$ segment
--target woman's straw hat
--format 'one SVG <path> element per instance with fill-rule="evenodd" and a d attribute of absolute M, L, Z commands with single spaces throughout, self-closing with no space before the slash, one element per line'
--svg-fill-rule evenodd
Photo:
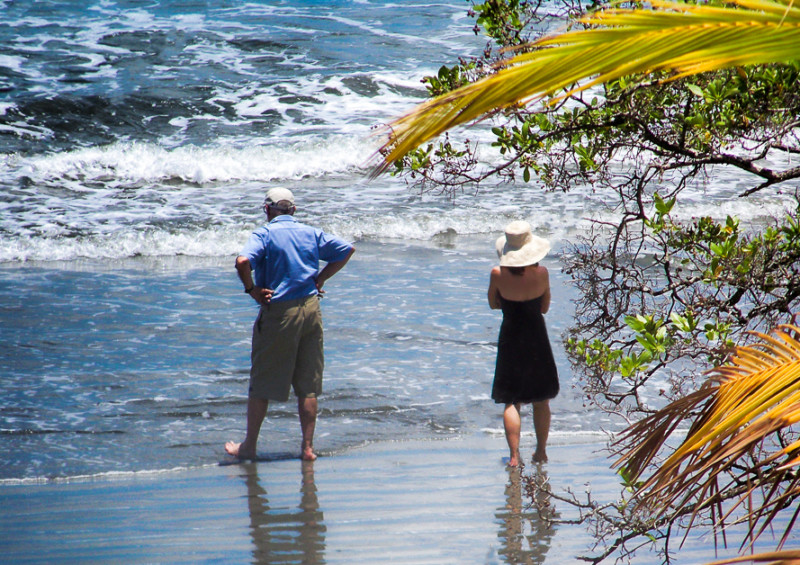
<path fill-rule="evenodd" d="M 500 259 L 500 266 L 515 267 L 523 267 L 537 263 L 546 256 L 551 247 L 548 240 L 533 235 L 530 223 L 523 221 L 513 221 L 506 226 L 504 235 L 497 239 L 496 244 L 497 253 Z"/>

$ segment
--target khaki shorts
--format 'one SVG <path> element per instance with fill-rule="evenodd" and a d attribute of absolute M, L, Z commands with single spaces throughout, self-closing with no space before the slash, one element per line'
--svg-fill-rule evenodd
<path fill-rule="evenodd" d="M 265 400 L 284 401 L 288 400 L 291 386 L 298 398 L 312 398 L 321 394 L 324 362 L 322 319 L 318 295 L 274 303 L 261 309 L 253 328 L 249 396 Z"/>

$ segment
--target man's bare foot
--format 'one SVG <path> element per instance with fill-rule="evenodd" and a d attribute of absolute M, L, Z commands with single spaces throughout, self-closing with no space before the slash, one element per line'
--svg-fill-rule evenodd
<path fill-rule="evenodd" d="M 232 441 L 226 442 L 225 448 L 226 452 L 230 455 L 236 457 L 240 459 L 256 459 L 256 453 L 254 449 L 243 448 L 244 443 L 236 443 Z"/>
<path fill-rule="evenodd" d="M 304 461 L 313 461 L 317 459 L 317 455 L 314 452 L 312 447 L 307 447 L 302 449 L 301 458 Z"/>
<path fill-rule="evenodd" d="M 546 463 L 548 460 L 546 452 L 542 450 L 537 449 L 534 454 L 532 458 L 533 462 L 538 463 Z"/>

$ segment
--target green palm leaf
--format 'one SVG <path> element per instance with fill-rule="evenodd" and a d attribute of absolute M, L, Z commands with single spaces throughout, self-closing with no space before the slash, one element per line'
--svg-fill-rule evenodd
<path fill-rule="evenodd" d="M 376 175 L 420 144 L 458 125 L 472 122 L 495 111 L 562 93 L 560 97 L 598 84 L 634 74 L 669 70 L 675 73 L 673 78 L 734 66 L 785 62 L 800 59 L 800 11 L 791 0 L 734 0 L 733 7 L 715 7 L 653 0 L 653 10 L 640 9 L 634 10 L 613 9 L 588 15 L 580 21 L 589 26 L 600 26 L 543 38 L 533 44 L 535 50 L 513 57 L 495 74 L 419 105 L 413 111 L 390 124 L 388 140 L 381 150 L 384 162 L 376 169 Z"/>

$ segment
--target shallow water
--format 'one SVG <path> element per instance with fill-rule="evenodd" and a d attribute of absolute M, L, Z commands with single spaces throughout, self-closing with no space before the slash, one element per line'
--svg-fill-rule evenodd
<path fill-rule="evenodd" d="M 128 259 L 110 269 L 85 262 L 82 269 L 30 266 L 0 269 L 3 354 L 0 363 L 4 376 L 3 438 L 10 451 L 2 470 L 3 478 L 66 476 L 202 465 L 222 458 L 222 444 L 242 437 L 249 365 L 249 336 L 257 308 L 242 292 L 230 259 Z M 459 238 L 446 245 L 359 242 L 351 264 L 328 284 L 323 302 L 326 348 L 325 393 L 321 399 L 316 444 L 323 454 L 370 442 L 406 438 L 452 437 L 477 433 L 501 434 L 500 410 L 489 398 L 500 315 L 488 308 L 484 292 L 494 253 L 482 238 Z M 601 420 L 583 408 L 570 386 L 571 376 L 557 338 L 568 322 L 569 290 L 554 264 L 553 307 L 548 318 L 562 378 L 562 394 L 554 403 L 554 437 L 595 433 Z M 261 451 L 269 454 L 297 452 L 299 435 L 295 405 L 291 402 L 273 404 L 263 429 Z"/>

